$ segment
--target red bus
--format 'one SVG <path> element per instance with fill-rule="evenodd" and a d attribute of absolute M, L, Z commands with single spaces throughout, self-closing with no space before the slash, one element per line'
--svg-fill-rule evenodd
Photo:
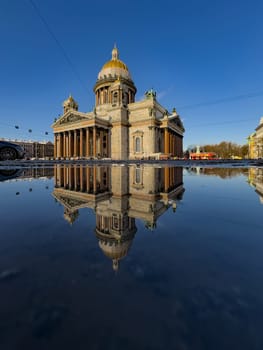
<path fill-rule="evenodd" d="M 211 152 L 190 152 L 189 157 L 189 159 L 198 160 L 209 160 L 218 159 L 217 155 L 215 154 L 217 153 Z"/>

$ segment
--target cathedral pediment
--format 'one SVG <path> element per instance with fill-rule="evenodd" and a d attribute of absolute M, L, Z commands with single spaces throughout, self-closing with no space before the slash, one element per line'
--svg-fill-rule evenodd
<path fill-rule="evenodd" d="M 68 113 L 64 115 L 54 123 L 53 127 L 58 127 L 64 125 L 81 122 L 87 120 L 91 119 L 90 118 L 86 116 L 78 114 L 72 113 Z"/>
<path fill-rule="evenodd" d="M 183 130 L 184 130 L 184 127 L 182 122 L 179 116 L 170 116 L 169 118 L 169 122 L 170 126 L 173 126 L 178 127 Z"/>
<path fill-rule="evenodd" d="M 64 196 L 57 194 L 53 194 L 56 199 L 65 207 L 72 210 L 77 209 L 78 209 L 87 205 L 87 202 L 85 201 L 78 200 L 70 197 Z"/>

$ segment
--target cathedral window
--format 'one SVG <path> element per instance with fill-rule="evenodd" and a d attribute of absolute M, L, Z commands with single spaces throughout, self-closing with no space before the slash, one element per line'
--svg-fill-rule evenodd
<path fill-rule="evenodd" d="M 140 137 L 136 137 L 135 142 L 135 152 L 141 152 L 141 138 Z"/>
<path fill-rule="evenodd" d="M 118 101 L 118 92 L 114 92 L 113 95 L 113 103 L 117 103 Z"/>
<path fill-rule="evenodd" d="M 136 168 L 135 171 L 135 182 L 136 184 L 140 184 L 141 182 L 141 170 L 140 168 Z"/>
<path fill-rule="evenodd" d="M 126 106 L 129 102 L 129 97 L 127 92 L 125 92 L 124 94 L 123 92 L 122 98 L 124 106 L 125 104 Z"/>
<path fill-rule="evenodd" d="M 116 214 L 113 214 L 112 217 L 112 223 L 113 229 L 119 229 L 119 222 L 118 218 Z"/>

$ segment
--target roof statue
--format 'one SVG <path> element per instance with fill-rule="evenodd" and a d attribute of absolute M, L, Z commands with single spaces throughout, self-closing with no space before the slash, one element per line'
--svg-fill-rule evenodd
<path fill-rule="evenodd" d="M 156 93 L 151 87 L 151 89 L 146 91 L 145 94 L 145 95 L 147 99 L 150 98 L 156 99 Z"/>
<path fill-rule="evenodd" d="M 177 115 L 177 111 L 175 107 L 174 107 L 172 111 L 173 114 L 176 115 Z"/>

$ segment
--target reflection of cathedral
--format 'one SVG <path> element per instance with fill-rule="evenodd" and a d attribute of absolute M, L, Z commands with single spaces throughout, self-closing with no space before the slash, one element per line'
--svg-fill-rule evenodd
<path fill-rule="evenodd" d="M 254 187 L 256 192 L 259 196 L 260 201 L 263 205 L 263 168 L 250 168 L 249 171 L 249 183 Z"/>
<path fill-rule="evenodd" d="M 118 48 L 114 47 L 112 51 L 112 59 L 104 64 L 99 74 L 94 88 L 95 98 L 95 107 L 93 111 L 88 113 L 79 112 L 77 103 L 71 96 L 63 103 L 64 113 L 52 126 L 54 131 L 54 157 L 59 158 L 75 158 L 80 157 L 91 158 L 109 157 L 113 159 L 138 159 L 152 157 L 156 157 L 161 153 L 170 154 L 181 158 L 183 150 L 183 138 L 184 128 L 181 120 L 175 109 L 170 113 L 156 101 L 156 92 L 149 90 L 142 101 L 135 102 L 136 89 L 127 66 L 119 58 Z"/>
<path fill-rule="evenodd" d="M 118 269 L 119 260 L 126 256 L 131 244 L 137 229 L 135 223 L 135 219 L 140 219 L 144 221 L 147 228 L 154 229 L 158 218 L 170 207 L 176 210 L 176 201 L 181 198 L 184 191 L 182 174 L 183 168 L 158 168 L 136 165 L 128 167 L 124 166 L 81 167 L 76 166 L 56 166 L 54 172 L 55 186 L 53 195 L 64 207 L 64 217 L 72 225 L 79 215 L 79 209 L 86 207 L 92 208 L 96 215 L 96 235 L 98 239 L 100 247 L 106 256 L 113 260 L 113 269 Z"/>

